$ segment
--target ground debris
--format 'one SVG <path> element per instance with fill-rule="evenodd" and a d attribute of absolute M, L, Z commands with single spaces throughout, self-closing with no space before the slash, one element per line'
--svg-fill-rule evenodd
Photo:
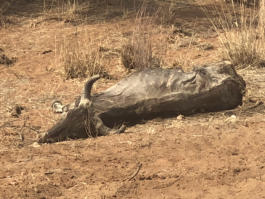
<path fill-rule="evenodd" d="M 17 60 L 18 59 L 14 57 L 10 58 L 4 54 L 4 50 L 0 48 L 0 64 L 4 65 L 9 66 L 13 65 Z"/>

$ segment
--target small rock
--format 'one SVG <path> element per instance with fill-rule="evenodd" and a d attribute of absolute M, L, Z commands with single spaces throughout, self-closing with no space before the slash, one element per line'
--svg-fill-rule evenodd
<path fill-rule="evenodd" d="M 41 146 L 36 142 L 34 142 L 31 146 L 35 148 L 37 148 Z"/>
<path fill-rule="evenodd" d="M 224 111 L 224 116 L 231 117 L 229 116 L 235 115 L 233 111 L 226 111 L 225 113 Z"/>
<path fill-rule="evenodd" d="M 17 60 L 17 58 L 13 57 L 12 58 L 8 58 L 6 55 L 1 53 L 0 56 L 0 64 L 7 65 L 5 66 L 10 66 L 16 62 Z"/>
<path fill-rule="evenodd" d="M 178 115 L 177 118 L 177 120 L 183 120 L 184 118 L 184 116 L 182 115 Z"/>
<path fill-rule="evenodd" d="M 185 31 L 183 27 L 176 27 L 173 31 L 172 33 L 175 34 L 179 34 L 177 35 L 190 37 L 194 34 L 189 30 L 185 29 Z"/>
<path fill-rule="evenodd" d="M 234 174 L 237 174 L 241 172 L 242 170 L 239 168 L 234 168 L 233 171 Z"/>
<path fill-rule="evenodd" d="M 43 54 L 47 54 L 52 52 L 52 50 L 46 50 L 41 53 Z"/>
<path fill-rule="evenodd" d="M 234 123 L 238 120 L 237 119 L 236 114 L 235 116 L 234 114 L 232 115 L 224 121 Z"/>
<path fill-rule="evenodd" d="M 11 116 L 13 117 L 17 117 L 18 118 L 22 111 L 23 109 L 24 111 L 24 107 L 20 105 L 18 105 L 18 104 L 14 106 L 11 111 Z"/>

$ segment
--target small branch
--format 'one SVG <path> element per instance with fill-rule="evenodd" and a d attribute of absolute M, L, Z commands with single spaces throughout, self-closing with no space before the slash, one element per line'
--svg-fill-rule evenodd
<path fill-rule="evenodd" d="M 138 165 L 137 169 L 133 174 L 132 176 L 122 181 L 130 181 L 137 176 L 142 166 L 142 163 L 138 163 Z"/>
<path fill-rule="evenodd" d="M 4 122 L 1 126 L 0 124 L 0 128 L 11 127 L 18 127 L 10 124 L 14 122 L 21 121 L 17 119 L 15 120 Z"/>

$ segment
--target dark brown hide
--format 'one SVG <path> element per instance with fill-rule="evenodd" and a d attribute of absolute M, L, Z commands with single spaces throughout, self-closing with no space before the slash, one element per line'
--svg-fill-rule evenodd
<path fill-rule="evenodd" d="M 86 121 L 90 121 L 88 119 L 88 117 L 92 118 L 88 115 L 88 111 L 89 110 L 84 107 L 80 107 L 79 110 L 75 109 L 69 111 L 66 118 L 61 120 L 53 127 L 48 131 L 48 133 L 43 136 L 39 141 L 41 143 L 45 143 L 43 142 L 50 143 L 65 140 L 68 138 L 74 139 L 77 138 L 84 138 L 88 137 L 86 129 L 86 125 L 87 125 Z M 91 128 L 91 124 L 88 124 L 88 128 Z"/>
<path fill-rule="evenodd" d="M 80 102 L 80 105 L 70 111 L 65 119 L 54 126 L 39 142 L 49 142 L 49 140 L 57 141 L 66 139 L 67 137 L 72 138 L 83 138 L 89 135 L 93 136 L 106 135 L 110 133 L 116 133 L 110 129 L 117 125 L 126 124 L 133 124 L 139 120 L 153 118 L 159 116 L 166 117 L 181 114 L 188 115 L 193 113 L 219 111 L 228 109 L 232 109 L 242 104 L 242 97 L 245 91 L 245 82 L 236 72 L 234 68 L 229 64 L 224 62 L 214 64 L 194 69 L 192 72 L 186 73 L 177 69 L 163 69 L 159 68 L 153 69 L 148 69 L 134 73 L 119 82 L 105 91 L 90 97 L 90 103 L 85 105 Z M 116 132 L 124 130 L 124 126 Z"/>
<path fill-rule="evenodd" d="M 105 124 L 112 128 L 116 124 L 125 123 L 129 123 L 143 119 L 153 118 L 159 116 L 172 116 L 180 114 L 187 115 L 200 112 L 209 112 L 232 109 L 242 104 L 242 97 L 245 90 L 245 82 L 236 72 L 230 64 L 224 62 L 194 69 L 193 72 L 186 73 L 182 71 L 174 69 L 147 69 L 143 71 L 134 73 L 102 93 L 92 97 L 92 102 L 94 109 Z"/>

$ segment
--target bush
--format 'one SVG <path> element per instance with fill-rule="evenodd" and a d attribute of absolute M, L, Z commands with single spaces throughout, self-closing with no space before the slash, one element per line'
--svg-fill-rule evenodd
<path fill-rule="evenodd" d="M 97 74 L 101 74 L 104 73 L 104 67 L 103 67 L 101 62 L 102 60 L 102 56 L 99 50 L 99 46 L 93 42 L 89 39 L 89 36 L 77 37 L 77 36 L 73 39 L 68 39 L 70 40 L 65 39 L 61 47 L 60 52 L 60 60 L 63 67 L 66 79 L 75 78 L 83 78 Z"/>
<path fill-rule="evenodd" d="M 265 19 L 264 0 L 261 0 L 258 8 L 253 7 L 251 8 L 246 7 L 246 6 L 242 0 L 240 4 L 234 4 L 233 0 L 231 5 L 226 4 L 222 4 L 221 9 L 223 11 L 219 11 L 219 16 L 217 20 L 211 20 L 214 26 L 216 32 L 218 33 L 222 48 L 221 49 L 222 55 L 224 59 L 228 59 L 235 65 L 239 68 L 244 68 L 250 66 L 263 66 L 265 58 L 265 25 L 264 21 Z"/>
<path fill-rule="evenodd" d="M 160 67 L 160 60 L 157 58 L 153 56 L 152 48 L 151 35 L 151 34 L 148 30 L 148 25 L 149 27 L 151 23 L 152 25 L 153 17 L 151 16 L 145 16 L 146 14 L 146 8 L 144 4 L 143 4 L 136 17 L 135 22 L 135 29 L 132 35 L 132 36 L 126 44 L 122 46 L 121 56 L 121 60 L 124 67 L 128 69 L 133 69 L 140 70 L 144 68 L 155 67 Z"/>

